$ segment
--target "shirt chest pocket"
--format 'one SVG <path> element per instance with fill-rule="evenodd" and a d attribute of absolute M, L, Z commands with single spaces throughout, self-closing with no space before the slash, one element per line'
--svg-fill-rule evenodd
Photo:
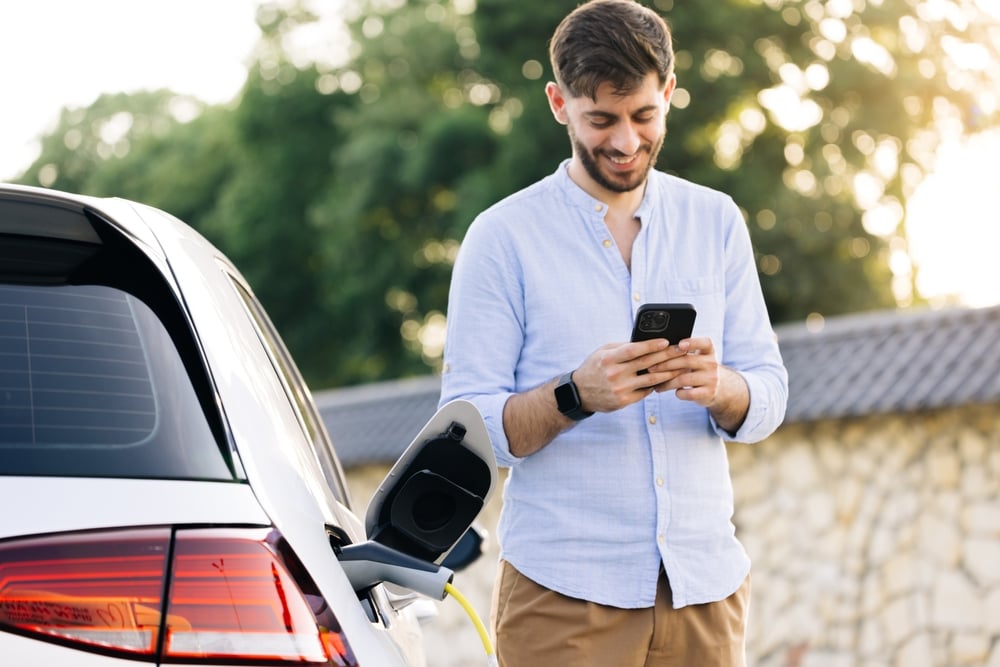
<path fill-rule="evenodd" d="M 723 341 L 725 310 L 725 286 L 723 277 L 718 274 L 698 277 L 664 277 L 652 292 L 656 301 L 678 303 L 691 303 L 697 311 L 694 329 L 694 337 L 710 337 L 718 348 Z"/>

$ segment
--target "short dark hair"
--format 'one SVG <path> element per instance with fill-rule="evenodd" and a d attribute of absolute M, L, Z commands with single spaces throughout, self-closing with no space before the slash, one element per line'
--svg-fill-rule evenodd
<path fill-rule="evenodd" d="M 556 29 L 549 43 L 549 54 L 556 81 L 570 96 L 577 97 L 585 95 L 595 100 L 598 87 L 605 82 L 610 83 L 617 94 L 627 94 L 639 86 L 649 73 L 656 72 L 661 88 L 673 73 L 674 59 L 670 29 L 665 20 L 657 13 L 633 0 L 591 0 L 579 6 L 564 18 Z"/>

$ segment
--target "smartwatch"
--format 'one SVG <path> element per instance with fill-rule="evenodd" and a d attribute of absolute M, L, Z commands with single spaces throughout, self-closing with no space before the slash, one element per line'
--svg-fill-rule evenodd
<path fill-rule="evenodd" d="M 554 390 L 555 397 L 559 411 L 564 415 L 575 421 L 579 421 L 588 417 L 594 413 L 583 410 L 578 389 L 572 378 L 573 370 L 562 376 Z"/>

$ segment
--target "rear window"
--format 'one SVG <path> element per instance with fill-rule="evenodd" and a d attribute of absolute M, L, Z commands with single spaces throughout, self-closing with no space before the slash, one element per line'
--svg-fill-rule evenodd
<path fill-rule="evenodd" d="M 239 478 L 223 420 L 195 338 L 173 293 L 153 262 L 130 240 L 102 220 L 47 206 L 0 206 L 0 475 L 67 476 L 231 480 Z M 21 227 L 52 229 L 57 221 L 65 228 L 93 228 L 85 242 L 59 238 L 2 233 L 23 218 L 32 224 Z"/>
<path fill-rule="evenodd" d="M 157 316 L 141 301 L 116 288 L 104 286 L 30 286 L 0 285 L 0 474 L 232 479 L 176 348 Z"/>

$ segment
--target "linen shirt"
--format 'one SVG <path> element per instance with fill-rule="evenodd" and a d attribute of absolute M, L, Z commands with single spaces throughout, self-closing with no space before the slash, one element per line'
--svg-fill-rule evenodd
<path fill-rule="evenodd" d="M 459 250 L 450 289 L 440 404 L 462 397 L 474 403 L 484 417 L 500 467 L 509 467 L 497 534 L 502 557 L 535 582 L 568 596 L 622 608 L 652 607 L 661 562 L 669 579 L 675 607 L 720 600 L 737 591 L 751 565 L 732 524 L 733 494 L 724 439 L 751 443 L 769 436 L 783 419 L 787 397 L 787 377 L 761 293 L 748 231 L 739 209 L 728 195 L 652 170 L 638 211 L 640 230 L 632 248 L 630 272 L 603 220 L 608 206 L 587 194 L 568 177 L 568 159 L 551 175 L 490 207 L 473 221 Z M 563 432 L 542 449 L 522 459 L 511 454 L 503 425 L 503 405 L 512 394 L 529 390 L 575 368 L 602 344 L 628 341 L 637 307 L 645 302 L 687 302 L 698 310 L 693 335 L 712 338 L 719 361 L 739 372 L 749 387 L 750 409 L 739 431 L 731 435 L 717 426 L 706 409 L 667 392 L 657 393 L 616 412 L 595 414 Z"/>

